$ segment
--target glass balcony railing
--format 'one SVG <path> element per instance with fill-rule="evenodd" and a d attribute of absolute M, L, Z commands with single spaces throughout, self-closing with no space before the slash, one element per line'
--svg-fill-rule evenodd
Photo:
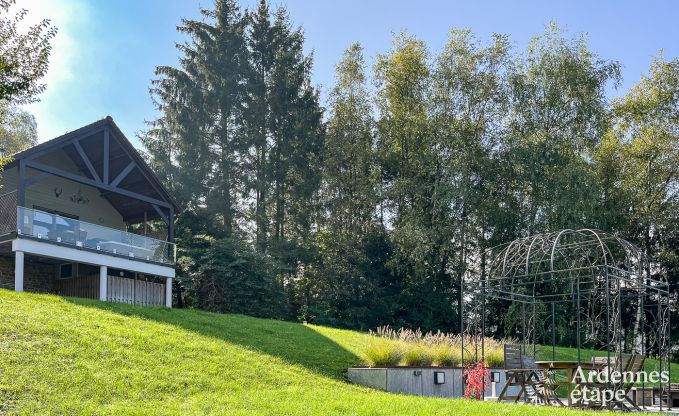
<path fill-rule="evenodd" d="M 81 221 L 24 207 L 17 207 L 17 235 L 22 236 L 27 236 L 37 239 L 102 252 L 108 254 L 169 265 L 173 265 L 175 261 L 175 245 L 169 242 Z"/>

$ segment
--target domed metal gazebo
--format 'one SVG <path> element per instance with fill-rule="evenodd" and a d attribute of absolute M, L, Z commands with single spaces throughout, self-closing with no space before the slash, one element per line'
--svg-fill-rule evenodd
<path fill-rule="evenodd" d="M 491 324 L 486 315 L 487 308 L 495 308 L 493 315 L 506 314 L 511 318 L 503 321 L 505 333 L 517 339 L 527 353 L 538 354 L 536 344 L 551 345 L 551 350 L 542 348 L 541 353 L 556 360 L 556 320 L 566 321 L 573 332 L 569 345 L 577 348 L 578 364 L 584 359 L 581 350 L 594 348 L 606 353 L 610 364 L 614 356 L 619 363 L 623 353 L 634 353 L 658 357 L 658 371 L 669 371 L 669 288 L 666 279 L 652 276 L 652 269 L 640 249 L 631 243 L 615 235 L 594 229 L 567 230 L 533 235 L 488 250 L 480 256 L 478 265 L 462 279 L 460 305 L 461 325 L 466 345 L 462 346 L 463 362 L 484 360 L 485 350 L 484 338 L 495 334 L 499 325 L 497 320 Z"/>

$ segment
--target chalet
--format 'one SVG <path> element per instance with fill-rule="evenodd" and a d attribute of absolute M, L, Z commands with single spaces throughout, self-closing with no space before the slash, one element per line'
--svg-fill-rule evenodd
<path fill-rule="evenodd" d="M 139 304 L 171 306 L 175 256 L 174 233 L 175 203 L 148 165 L 110 117 L 101 120 L 16 154 L 0 175 L 0 287 L 20 292 L 24 290 Z"/>

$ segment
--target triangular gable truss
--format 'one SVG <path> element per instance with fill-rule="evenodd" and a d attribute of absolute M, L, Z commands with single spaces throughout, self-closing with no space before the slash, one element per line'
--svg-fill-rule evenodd
<path fill-rule="evenodd" d="M 151 215 L 160 219 L 168 226 L 169 238 L 173 237 L 173 224 L 176 205 L 155 175 L 110 117 L 104 119 L 14 155 L 13 165 L 18 165 L 19 176 L 18 193 L 18 205 L 25 206 L 25 189 L 51 175 L 58 176 L 82 184 L 98 188 L 114 207 L 120 211 L 122 197 L 132 200 L 139 201 L 152 207 Z M 59 150 L 64 150 L 72 161 L 81 168 L 82 174 L 72 173 L 38 161 L 41 157 Z M 27 177 L 27 169 L 32 169 L 39 172 Z M 131 215 L 128 211 L 120 213 L 129 220 Z M 112 163 L 119 166 L 117 170 L 112 169 Z"/>

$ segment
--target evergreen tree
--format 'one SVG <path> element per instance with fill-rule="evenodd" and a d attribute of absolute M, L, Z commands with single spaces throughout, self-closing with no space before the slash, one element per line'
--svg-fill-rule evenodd
<path fill-rule="evenodd" d="M 272 137 L 271 110 L 272 73 L 276 52 L 276 47 L 274 43 L 275 29 L 271 23 L 269 7 L 265 0 L 261 0 L 256 11 L 249 14 L 249 30 L 247 40 L 250 53 L 251 70 L 247 85 L 248 92 L 246 118 L 248 132 L 253 150 L 248 162 L 251 173 L 249 187 L 254 193 L 254 212 L 252 216 L 254 220 L 256 233 L 255 237 L 258 250 L 265 252 L 268 246 L 269 228 L 270 221 L 267 211 L 271 177 L 268 171 L 270 150 Z"/>
<path fill-rule="evenodd" d="M 283 267 L 285 272 L 281 275 L 288 288 L 294 290 L 293 282 L 302 266 L 310 261 L 312 256 L 312 228 L 316 226 L 319 207 L 318 201 L 321 173 L 321 156 L 324 134 L 324 128 L 318 93 L 311 85 L 310 74 L 313 59 L 303 53 L 304 37 L 301 28 L 293 29 L 285 9 L 279 8 L 275 13 L 273 26 L 275 51 L 273 67 L 271 73 L 270 114 L 271 143 L 267 167 L 270 178 L 269 184 L 271 191 L 268 206 L 272 227 L 270 242 L 271 253 Z"/>
<path fill-rule="evenodd" d="M 611 106 L 606 97 L 606 87 L 619 80 L 619 64 L 601 59 L 588 49 L 584 37 L 566 38 L 553 24 L 523 52 L 511 50 L 508 37 L 497 34 L 484 45 L 468 30 L 453 30 L 442 52 L 432 58 L 423 42 L 406 34 L 396 35 L 392 49 L 378 58 L 374 70 L 375 92 L 371 94 L 360 44 L 350 45 L 339 63 L 325 123 L 317 89 L 311 83 L 312 56 L 304 53 L 304 33 L 292 25 L 284 8 L 271 12 L 265 0 L 243 17 L 234 1 L 218 0 L 213 10 L 203 10 L 204 21 L 185 20 L 180 28 L 190 39 L 179 47 L 182 54 L 179 67 L 161 67 L 151 89 L 161 114 L 142 138 L 154 167 L 181 205 L 177 229 L 180 251 L 178 275 L 188 306 L 276 317 L 291 316 L 337 326 L 366 329 L 385 324 L 430 330 L 458 330 L 460 280 L 467 271 L 479 272 L 488 248 L 530 234 L 564 228 L 595 227 L 619 233 L 642 246 L 652 261 L 647 272 L 668 276 L 675 297 L 679 280 L 677 128 L 678 62 L 655 59 L 648 76 Z M 485 317 L 497 336 L 515 334 L 518 308 L 510 308 L 507 317 L 492 312 L 510 307 L 505 301 L 491 301 Z M 565 345 L 572 341 L 572 306 L 563 304 L 557 312 L 557 332 Z"/>
<path fill-rule="evenodd" d="M 196 306 L 202 309 L 219 312 L 241 313 L 256 316 L 271 318 L 285 318 L 284 298 L 283 289 L 276 277 L 277 267 L 270 258 L 254 250 L 239 238 L 232 237 L 219 240 L 198 236 L 186 242 L 192 260 L 189 269 L 193 286 Z"/>
<path fill-rule="evenodd" d="M 284 9 L 277 10 L 272 24 L 267 4 L 263 0 L 256 11 L 243 16 L 234 0 L 217 0 L 213 9 L 201 9 L 204 20 L 183 20 L 178 30 L 188 35 L 188 41 L 178 47 L 182 55 L 179 67 L 159 67 L 151 92 L 161 115 L 141 138 L 149 154 L 154 167 L 178 201 L 181 211 L 178 222 L 189 231 L 177 229 L 179 239 L 205 233 L 217 239 L 239 238 L 251 242 L 260 253 L 267 253 L 269 246 L 273 246 L 274 259 L 284 265 L 283 278 L 293 278 L 298 267 L 310 258 L 312 228 L 317 221 L 324 127 L 318 93 L 310 83 L 311 58 L 303 53 L 304 37 L 301 29 L 293 29 Z"/>
<path fill-rule="evenodd" d="M 212 219 L 215 232 L 219 235 L 231 236 L 241 216 L 241 197 L 245 191 L 242 159 L 248 150 L 243 118 L 246 80 L 249 73 L 249 57 L 245 42 L 245 22 L 234 0 L 216 1 L 214 10 L 201 9 L 206 21 L 185 20 L 178 30 L 188 35 L 190 41 L 178 47 L 184 55 L 180 61 L 180 68 L 158 67 L 157 74 L 160 78 L 154 82 L 153 93 L 163 116 L 154 122 L 142 141 L 151 153 L 162 176 L 167 180 L 176 179 L 179 186 L 175 191 L 184 208 L 200 211 Z"/>

